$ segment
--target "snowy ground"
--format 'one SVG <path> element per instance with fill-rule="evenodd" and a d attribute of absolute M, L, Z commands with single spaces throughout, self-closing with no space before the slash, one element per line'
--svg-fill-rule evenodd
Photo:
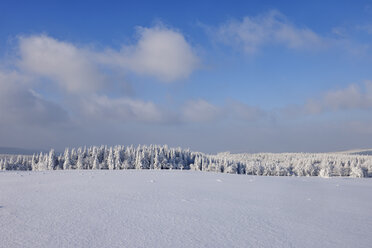
<path fill-rule="evenodd" d="M 132 171 L 86 171 L 0 172 L 0 247 L 143 247 L 318 247 L 372 247 L 372 179 L 333 178 L 329 179 L 300 177 L 264 177 L 185 171 Z"/>

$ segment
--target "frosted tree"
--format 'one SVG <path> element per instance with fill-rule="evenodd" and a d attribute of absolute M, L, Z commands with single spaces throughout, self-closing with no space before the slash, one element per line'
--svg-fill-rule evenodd
<path fill-rule="evenodd" d="M 142 152 L 141 157 L 141 161 L 142 169 L 149 169 L 150 167 L 150 162 L 148 157 L 148 153 L 147 153 L 145 148 L 143 148 L 141 154 Z"/>
<path fill-rule="evenodd" d="M 40 154 L 38 156 L 37 165 L 35 167 L 38 171 L 42 171 L 44 166 L 44 157 L 42 152 L 40 152 Z"/>
<path fill-rule="evenodd" d="M 115 168 L 115 164 L 113 151 L 112 146 L 109 151 L 108 157 L 107 160 L 107 165 L 109 170 L 114 170 Z"/>
<path fill-rule="evenodd" d="M 22 156 L 18 155 L 16 158 L 16 160 L 14 164 L 16 167 L 21 167 L 22 164 L 23 166 L 23 161 Z"/>
<path fill-rule="evenodd" d="M 183 160 L 180 160 L 177 165 L 177 169 L 184 170 L 185 167 L 184 162 Z"/>
<path fill-rule="evenodd" d="M 225 158 L 223 161 L 223 172 L 226 172 L 228 170 L 229 164 L 227 159 Z"/>
<path fill-rule="evenodd" d="M 169 160 L 168 158 L 169 168 L 172 169 L 177 169 L 175 165 L 176 165 L 175 160 L 176 160 L 176 156 L 175 151 L 174 149 L 171 149 L 169 153 Z"/>
<path fill-rule="evenodd" d="M 285 176 L 287 173 L 286 169 L 279 163 L 277 163 L 275 167 L 275 175 L 278 176 Z"/>
<path fill-rule="evenodd" d="M 48 170 L 54 170 L 58 164 L 57 157 L 56 157 L 54 149 L 51 149 L 49 153 L 47 167 Z"/>
<path fill-rule="evenodd" d="M 132 166 L 127 159 L 122 162 L 122 168 L 125 169 L 123 170 L 132 169 Z"/>
<path fill-rule="evenodd" d="M 123 161 L 123 165 L 124 169 L 133 169 L 135 168 L 134 163 L 134 153 L 132 148 L 134 148 L 131 146 L 129 147 L 127 147 L 125 151 L 125 160 Z"/>
<path fill-rule="evenodd" d="M 208 167 L 209 165 L 208 160 L 207 160 L 204 158 L 202 158 L 201 161 L 201 170 L 204 171 L 208 171 L 209 168 Z"/>
<path fill-rule="evenodd" d="M 364 172 L 360 165 L 357 165 L 352 167 L 350 172 L 350 176 L 353 177 L 359 178 L 364 177 Z"/>
<path fill-rule="evenodd" d="M 367 177 L 372 177 L 372 161 L 366 161 L 364 164 L 365 167 L 367 172 L 366 171 L 367 176 L 366 174 Z"/>
<path fill-rule="evenodd" d="M 340 159 L 337 159 L 337 160 L 334 167 L 334 174 L 338 176 L 347 176 L 345 175 L 349 174 L 347 169 L 344 166 L 344 165 Z"/>
<path fill-rule="evenodd" d="M 37 171 L 38 170 L 38 166 L 37 161 L 35 154 L 33 154 L 31 162 L 31 167 L 33 171 Z"/>
<path fill-rule="evenodd" d="M 67 169 L 159 169 L 186 169 L 232 173 L 242 174 L 287 176 L 291 175 L 308 176 L 320 176 L 324 177 L 337 176 L 366 177 L 372 176 L 372 156 L 340 154 L 325 154 L 289 153 L 275 154 L 264 153 L 254 154 L 240 154 L 220 153 L 216 155 L 209 155 L 198 152 L 193 152 L 179 148 L 169 148 L 166 146 L 149 145 L 151 146 L 140 146 L 136 147 L 130 146 L 120 146 L 110 147 L 104 146 L 72 149 L 70 154 L 68 147 L 63 154 L 57 157 L 53 149 L 48 153 L 44 154 L 42 153 L 34 155 L 31 157 L 19 155 L 7 156 L 0 160 L 0 169 L 15 170 L 44 170 Z"/>
<path fill-rule="evenodd" d="M 226 168 L 224 172 L 226 173 L 233 174 L 237 174 L 237 164 L 235 163 L 230 163 L 232 164 L 227 164 Z"/>
<path fill-rule="evenodd" d="M 9 164 L 6 158 L 3 162 L 2 169 L 3 170 L 8 170 Z"/>
<path fill-rule="evenodd" d="M 73 148 L 71 149 L 70 160 L 70 168 L 68 169 L 74 169 L 74 164 L 75 166 L 78 158 L 77 153 L 75 148 Z"/>
<path fill-rule="evenodd" d="M 121 150 L 119 146 L 118 145 L 115 149 L 114 153 L 115 161 L 114 165 L 115 169 L 121 169 L 121 163 L 122 165 L 121 156 Z"/>
<path fill-rule="evenodd" d="M 320 168 L 319 175 L 319 176 L 325 178 L 329 178 L 331 175 L 330 169 L 328 168 L 322 168 L 321 170 Z"/>
<path fill-rule="evenodd" d="M 199 155 L 196 155 L 194 161 L 193 166 L 192 164 L 192 169 L 198 171 L 202 170 L 201 169 L 202 164 L 201 159 Z"/>
<path fill-rule="evenodd" d="M 263 175 L 264 173 L 264 167 L 259 160 L 256 164 L 255 162 L 254 169 L 254 175 Z"/>
<path fill-rule="evenodd" d="M 76 169 L 80 170 L 84 169 L 84 167 L 83 154 L 78 154 L 78 157 L 76 165 Z"/>
<path fill-rule="evenodd" d="M 154 159 L 155 161 L 154 154 L 154 149 L 152 146 L 151 148 L 148 155 L 149 155 L 149 168 L 150 170 L 154 169 Z"/>
<path fill-rule="evenodd" d="M 135 167 L 136 169 L 140 169 L 144 168 L 142 166 L 143 157 L 142 159 L 143 153 L 137 149 L 135 163 Z"/>
<path fill-rule="evenodd" d="M 100 168 L 100 167 L 97 155 L 95 155 L 93 161 L 93 165 L 92 169 L 97 170 L 101 169 Z"/>
<path fill-rule="evenodd" d="M 64 162 L 63 157 L 61 154 L 57 157 L 58 163 L 57 169 L 59 170 L 62 170 L 63 168 L 63 164 Z"/>
<path fill-rule="evenodd" d="M 66 148 L 64 154 L 64 158 L 63 169 L 66 170 L 70 169 L 71 167 L 71 163 L 69 154 L 69 150 L 70 149 Z"/>
<path fill-rule="evenodd" d="M 167 164 L 167 157 L 165 152 L 165 148 L 163 147 L 161 147 L 159 153 L 160 169 L 168 169 Z"/>

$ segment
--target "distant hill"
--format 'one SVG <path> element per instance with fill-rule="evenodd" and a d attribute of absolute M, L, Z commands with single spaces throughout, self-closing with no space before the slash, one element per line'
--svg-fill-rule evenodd
<path fill-rule="evenodd" d="M 38 153 L 43 152 L 43 153 L 47 152 L 46 150 L 38 149 L 28 149 L 13 147 L 0 147 L 0 154 L 14 154 L 27 155 L 31 155 L 35 153 Z"/>
<path fill-rule="evenodd" d="M 353 149 L 355 150 L 351 150 L 336 152 L 339 153 L 347 154 L 356 155 L 372 155 L 372 149 Z"/>

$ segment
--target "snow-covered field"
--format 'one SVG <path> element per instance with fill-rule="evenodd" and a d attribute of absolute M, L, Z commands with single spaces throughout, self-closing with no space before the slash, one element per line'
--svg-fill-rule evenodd
<path fill-rule="evenodd" d="M 104 170 L 88 171 L 22 171 L 0 171 L 0 247 L 6 248 L 23 247 L 184 247 L 372 247 L 372 179 L 300 177 L 265 177 L 216 173 L 210 172 L 154 170 L 128 170 L 114 171 Z"/>

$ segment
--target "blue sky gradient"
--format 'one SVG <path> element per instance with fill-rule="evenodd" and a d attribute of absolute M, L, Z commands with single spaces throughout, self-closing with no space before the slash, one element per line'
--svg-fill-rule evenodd
<path fill-rule="evenodd" d="M 372 147 L 372 46 L 372 1 L 183 1 L 1 1 L 0 9 L 0 146 L 14 146 L 26 148 L 61 149 L 67 146 L 164 143 L 209 152 L 229 151 L 236 152 L 317 152 Z"/>

